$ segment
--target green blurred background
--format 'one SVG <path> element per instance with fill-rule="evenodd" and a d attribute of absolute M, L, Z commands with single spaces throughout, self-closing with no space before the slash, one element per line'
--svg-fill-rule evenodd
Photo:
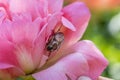
<path fill-rule="evenodd" d="M 120 15 L 118 10 L 113 11 L 115 10 L 111 11 L 105 11 L 99 14 L 93 13 L 92 12 L 92 17 L 88 27 L 83 37 L 83 39 L 88 39 L 93 41 L 96 45 L 103 53 L 108 60 L 109 60 L 109 64 L 108 68 L 104 71 L 103 76 L 105 76 L 113 78 L 116 80 L 120 80 L 120 25 L 119 25 L 119 31 L 116 30 L 117 32 L 110 30 L 111 29 L 115 30 L 113 29 L 116 27 L 118 27 L 118 26 L 113 26 L 114 24 L 118 24 L 116 23 L 111 24 L 113 20 L 113 18 L 115 18 L 114 16 L 118 15 Z M 119 16 L 119 20 L 118 22 L 120 23 L 120 16 Z M 112 25 L 112 28 L 111 27 Z"/>
<path fill-rule="evenodd" d="M 91 12 L 91 19 L 87 29 L 82 39 L 87 39 L 93 41 L 96 45 L 102 52 L 107 59 L 108 59 L 109 63 L 109 65 L 103 73 L 102 75 L 106 77 L 108 77 L 116 80 L 120 80 L 120 0 L 82 0 L 80 1 L 84 1 L 89 8 Z M 65 4 L 68 4 L 76 0 L 65 0 Z"/>

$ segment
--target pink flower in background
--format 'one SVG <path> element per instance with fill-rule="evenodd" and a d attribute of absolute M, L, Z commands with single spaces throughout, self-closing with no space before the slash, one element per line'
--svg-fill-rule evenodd
<path fill-rule="evenodd" d="M 96 80 L 98 77 L 106 67 L 108 63 L 107 61 L 102 54 L 95 46 L 91 41 L 85 40 L 78 42 L 78 41 L 82 36 L 86 28 L 90 18 L 90 13 L 88 9 L 84 4 L 85 3 L 77 2 L 73 3 L 63 8 L 62 9 L 63 1 L 64 0 L 0 0 L 0 79 L 5 80 L 16 80 L 14 79 L 20 76 L 30 75 L 37 80 L 83 80 L 87 79 L 92 80 Z M 58 32 L 60 32 L 64 34 L 64 41 L 57 47 L 61 47 L 55 50 L 50 52 L 50 51 L 46 49 L 46 47 L 50 39 L 50 36 L 55 36 L 53 35 Z"/>

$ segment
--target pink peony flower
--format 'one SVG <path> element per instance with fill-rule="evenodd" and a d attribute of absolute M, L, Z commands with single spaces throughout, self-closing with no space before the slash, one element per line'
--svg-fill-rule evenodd
<path fill-rule="evenodd" d="M 0 79 L 3 80 L 15 80 L 17 77 L 30 75 L 37 80 L 91 80 L 96 80 L 98 77 L 106 67 L 108 63 L 107 61 L 102 54 L 95 46 L 91 41 L 85 40 L 78 42 L 79 40 L 82 36 L 86 28 L 90 18 L 90 13 L 88 9 L 84 4 L 85 3 L 77 2 L 73 3 L 63 8 L 62 9 L 63 4 L 63 0 L 0 0 Z M 49 41 L 54 37 L 57 32 L 61 32 L 64 39 L 60 44 L 55 47 L 55 50 L 51 50 L 46 48 L 49 44 L 51 46 Z M 60 40 L 59 36 L 56 37 Z"/>

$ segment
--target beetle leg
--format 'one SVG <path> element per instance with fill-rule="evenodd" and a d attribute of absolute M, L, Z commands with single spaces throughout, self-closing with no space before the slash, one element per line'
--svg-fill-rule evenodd
<path fill-rule="evenodd" d="M 48 54 L 48 56 L 49 58 L 51 54 L 51 50 Z"/>

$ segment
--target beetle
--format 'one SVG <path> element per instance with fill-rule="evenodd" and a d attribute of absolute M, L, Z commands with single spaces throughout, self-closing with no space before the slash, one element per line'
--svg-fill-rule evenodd
<path fill-rule="evenodd" d="M 64 34 L 61 32 L 57 32 L 55 33 L 49 38 L 47 43 L 46 46 L 46 50 L 50 52 L 50 53 L 54 51 L 59 49 L 61 45 L 61 44 L 64 40 Z M 49 55 L 50 57 L 50 54 Z"/>

